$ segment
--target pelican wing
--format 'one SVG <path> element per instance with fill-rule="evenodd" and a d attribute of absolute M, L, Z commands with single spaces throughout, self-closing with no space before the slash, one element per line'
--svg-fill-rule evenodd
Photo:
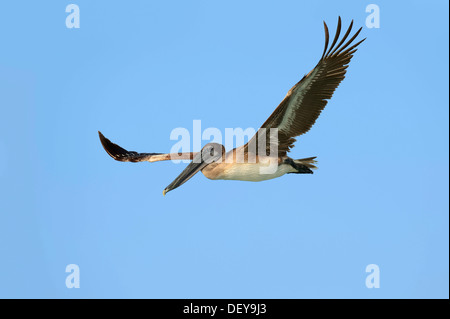
<path fill-rule="evenodd" d="M 103 147 L 108 154 L 114 159 L 118 161 L 127 162 L 141 162 L 145 161 L 152 162 L 168 160 L 174 160 L 193 159 L 196 153 L 181 153 L 175 154 L 153 153 L 140 153 L 133 151 L 129 151 L 112 142 L 108 139 L 99 131 L 99 137 Z"/>
<path fill-rule="evenodd" d="M 294 145 L 295 137 L 308 132 L 315 122 L 338 86 L 345 77 L 347 67 L 353 55 L 357 51 L 356 47 L 366 39 L 364 39 L 351 46 L 350 46 L 360 32 L 361 28 L 346 42 L 353 25 L 353 20 L 346 33 L 336 46 L 341 30 L 341 19 L 339 16 L 336 34 L 330 47 L 328 50 L 329 36 L 328 27 L 324 21 L 325 35 L 325 47 L 321 58 L 315 67 L 296 84 L 289 91 L 284 99 L 262 126 L 255 136 L 246 144 L 246 149 L 249 149 L 249 144 L 253 146 L 252 150 L 256 150 L 256 146 L 263 133 L 265 134 L 266 144 L 265 150 L 269 152 L 269 129 L 274 128 L 278 128 L 278 152 L 279 156 L 284 156 Z"/>

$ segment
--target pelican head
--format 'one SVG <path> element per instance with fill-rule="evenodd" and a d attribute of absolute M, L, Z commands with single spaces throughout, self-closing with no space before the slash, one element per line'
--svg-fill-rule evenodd
<path fill-rule="evenodd" d="M 223 145 L 216 143 L 209 143 L 203 147 L 201 151 L 196 154 L 192 161 L 173 182 L 166 187 L 163 192 L 163 195 L 172 190 L 177 188 L 183 184 L 191 178 L 198 172 L 204 169 L 204 168 L 212 163 L 221 162 L 225 155 L 225 149 Z"/>

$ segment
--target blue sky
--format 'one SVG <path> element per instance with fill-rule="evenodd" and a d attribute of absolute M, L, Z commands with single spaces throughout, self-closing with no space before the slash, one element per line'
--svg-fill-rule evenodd
<path fill-rule="evenodd" d="M 80 29 L 66 29 L 65 1 L 18 1 L 2 3 L 0 13 L 0 225 L 0 297 L 56 298 L 449 298 L 449 102 L 448 1 L 427 4 L 421 1 L 380 1 L 380 28 L 363 28 L 362 37 L 368 37 L 351 62 L 347 76 L 311 131 L 297 142 L 290 155 L 294 158 L 318 156 L 319 168 L 314 175 L 290 175 L 259 183 L 208 180 L 200 174 L 163 198 L 162 191 L 187 164 L 159 163 L 119 163 L 108 157 L 99 144 L 97 130 L 128 149 L 146 152 L 168 152 L 174 143 L 169 137 L 174 127 L 192 128 L 193 120 L 202 120 L 202 128 L 256 128 L 264 122 L 289 89 L 317 63 L 324 47 L 323 19 L 333 34 L 339 14 L 345 26 L 354 18 L 356 26 L 365 26 L 367 2 L 303 1 L 121 1 L 79 1 Z M 67 289 L 65 284 L 67 264 L 78 264 L 80 271 L 80 289 Z M 368 289 L 365 285 L 368 264 L 380 266 L 380 288 Z"/>

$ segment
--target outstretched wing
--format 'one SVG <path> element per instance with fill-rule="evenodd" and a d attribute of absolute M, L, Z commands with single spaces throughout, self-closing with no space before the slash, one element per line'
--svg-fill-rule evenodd
<path fill-rule="evenodd" d="M 99 131 L 99 137 L 103 147 L 108 154 L 114 159 L 118 161 L 127 162 L 141 162 L 145 161 L 152 162 L 168 160 L 174 160 L 193 159 L 196 153 L 180 153 L 176 154 L 152 153 L 140 153 L 133 151 L 129 151 L 112 142 L 108 139 Z"/>
<path fill-rule="evenodd" d="M 140 153 L 133 151 L 129 151 L 112 142 L 108 139 L 99 131 L 99 136 L 103 147 L 108 154 L 114 159 L 118 161 L 127 162 L 136 162 L 149 161 L 153 156 L 157 155 L 161 155 L 161 153 Z"/>
<path fill-rule="evenodd" d="M 294 145 L 295 137 L 308 132 L 315 122 L 338 86 L 345 77 L 347 67 L 353 55 L 357 51 L 356 47 L 366 39 L 364 39 L 349 47 L 359 34 L 362 28 L 361 28 L 346 42 L 353 25 L 353 20 L 346 33 L 337 45 L 341 29 L 341 19 L 339 16 L 336 34 L 330 48 L 328 50 L 329 36 L 328 27 L 324 21 L 325 35 L 325 47 L 321 58 L 316 66 L 295 85 L 291 88 L 284 99 L 262 126 L 255 136 L 244 146 L 248 150 L 256 150 L 258 143 L 264 133 L 266 146 L 264 149 L 267 153 L 270 149 L 269 138 L 270 129 L 274 128 L 278 129 L 278 156 L 284 156 Z"/>

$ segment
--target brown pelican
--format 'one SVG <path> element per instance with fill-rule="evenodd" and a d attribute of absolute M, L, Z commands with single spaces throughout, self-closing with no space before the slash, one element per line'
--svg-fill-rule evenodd
<path fill-rule="evenodd" d="M 226 152 L 223 145 L 215 143 L 210 143 L 204 146 L 200 152 L 178 153 L 167 154 L 157 153 L 140 153 L 126 150 L 106 138 L 99 132 L 101 143 L 108 154 L 117 161 L 128 162 L 140 162 L 145 161 L 152 162 L 176 159 L 188 159 L 193 160 L 174 181 L 163 190 L 164 194 L 182 185 L 200 170 L 207 178 L 214 180 L 222 179 L 227 180 L 258 181 L 272 179 L 288 173 L 311 174 L 316 162 L 314 157 L 295 160 L 286 155 L 294 145 L 295 137 L 308 132 L 345 76 L 348 65 L 358 46 L 364 39 L 350 46 L 360 32 L 362 27 L 346 42 L 353 25 L 353 21 L 338 44 L 341 28 L 341 20 L 339 16 L 336 34 L 331 45 L 328 50 L 329 38 L 328 27 L 324 21 L 325 37 L 325 47 L 322 55 L 316 66 L 296 84 L 290 89 L 284 99 L 247 144 Z M 275 169 L 268 170 L 263 172 L 262 168 L 266 168 L 275 163 Z M 269 151 L 273 148 L 278 151 L 274 154 Z M 272 130 L 276 132 L 275 136 L 270 135 Z"/>

